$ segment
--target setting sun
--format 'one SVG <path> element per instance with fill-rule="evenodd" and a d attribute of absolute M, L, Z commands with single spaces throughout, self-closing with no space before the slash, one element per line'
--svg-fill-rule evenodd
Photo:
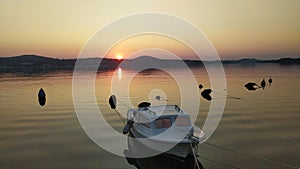
<path fill-rule="evenodd" d="M 122 60 L 123 58 L 124 57 L 120 54 L 119 53 L 116 57 L 117 60 Z"/>

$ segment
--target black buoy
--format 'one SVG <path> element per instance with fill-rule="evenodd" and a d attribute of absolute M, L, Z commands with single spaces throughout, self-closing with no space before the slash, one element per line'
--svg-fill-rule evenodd
<path fill-rule="evenodd" d="M 245 84 L 245 88 L 249 90 L 255 90 L 259 87 L 258 86 L 257 84 L 253 82 L 248 82 L 250 83 Z"/>
<path fill-rule="evenodd" d="M 202 97 L 209 101 L 212 100 L 212 96 L 211 98 L 210 93 L 213 91 L 210 89 L 206 89 L 201 92 Z"/>
<path fill-rule="evenodd" d="M 111 109 L 116 109 L 116 103 L 117 105 L 116 96 L 115 95 L 111 95 L 109 99 L 109 102 Z"/>
<path fill-rule="evenodd" d="M 261 81 L 261 86 L 263 89 L 263 91 L 266 85 L 266 83 L 264 79 Z"/>
<path fill-rule="evenodd" d="M 43 88 L 40 88 L 39 93 L 38 91 L 38 96 L 39 98 L 44 97 L 46 97 L 45 90 L 44 92 Z"/>
<path fill-rule="evenodd" d="M 123 129 L 123 134 L 127 134 L 130 130 L 134 123 L 134 121 L 130 119 L 130 121 L 129 119 Z"/>
<path fill-rule="evenodd" d="M 149 107 L 151 104 L 152 103 L 146 102 L 142 102 L 138 104 L 138 108 Z"/>
<path fill-rule="evenodd" d="M 269 85 L 271 85 L 273 81 L 271 77 L 268 79 Z"/>
<path fill-rule="evenodd" d="M 159 95 L 158 95 L 154 98 L 157 99 L 159 102 L 161 98 Z"/>
<path fill-rule="evenodd" d="M 41 106 L 44 106 L 46 102 L 46 96 L 45 91 L 41 88 L 38 93 L 38 101 Z"/>
<path fill-rule="evenodd" d="M 204 88 L 203 87 L 202 83 L 201 85 L 200 83 L 198 87 L 200 88 L 198 89 L 200 89 Z"/>

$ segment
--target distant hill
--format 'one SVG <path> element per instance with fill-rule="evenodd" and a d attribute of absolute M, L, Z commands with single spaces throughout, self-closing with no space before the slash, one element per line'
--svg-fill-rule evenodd
<path fill-rule="evenodd" d="M 233 60 L 225 60 L 221 62 L 224 64 L 248 64 L 265 63 L 270 63 L 285 64 L 283 65 L 290 64 L 296 64 L 300 65 L 300 58 L 283 58 L 275 60 L 260 60 L 252 58 L 251 59 L 249 58 L 245 58 L 247 59 Z"/>
<path fill-rule="evenodd" d="M 42 56 L 32 55 L 24 55 L 20 56 L 6 57 L 1 57 L 0 60 L 0 72 L 18 72 L 33 73 L 43 71 L 53 71 L 59 69 L 72 69 L 74 64 L 75 64 L 75 60 L 65 60 L 50 58 Z"/>
<path fill-rule="evenodd" d="M 23 56 L 4 57 L 0 57 L 0 72 L 29 72 L 27 73 L 36 72 L 47 71 L 68 70 L 72 71 L 74 68 L 77 59 L 56 59 L 42 56 L 32 55 L 21 55 Z M 102 59 L 98 69 L 99 71 L 104 70 L 111 70 L 117 68 L 120 63 L 127 68 L 142 69 L 146 65 L 152 64 L 156 66 L 160 66 L 162 67 L 171 65 L 176 68 L 182 66 L 182 62 L 175 60 L 164 60 L 149 56 L 143 56 L 133 59 L 120 61 L 113 59 L 108 59 L 106 58 Z M 224 64 L 239 64 L 243 65 L 263 63 L 271 63 L 285 65 L 300 65 L 300 58 L 283 58 L 276 60 L 264 60 L 252 59 L 246 58 L 248 59 L 232 60 L 225 60 L 221 62 Z M 94 65 L 94 63 L 100 62 L 100 58 L 89 58 L 85 59 L 80 59 L 80 64 L 77 64 L 78 68 L 86 70 L 90 69 L 89 65 Z M 216 61 L 205 61 L 203 62 L 199 60 L 183 60 L 189 67 L 203 66 L 203 63 L 213 63 Z"/>
<path fill-rule="evenodd" d="M 160 61 L 164 59 L 155 58 L 157 57 L 147 56 L 142 56 L 138 57 L 130 60 L 133 61 L 141 61 L 139 62 L 148 61 L 155 61 L 153 60 Z"/>
<path fill-rule="evenodd" d="M 51 71 L 64 70 L 68 70 L 72 71 L 73 70 L 77 60 L 75 59 L 56 59 L 42 56 L 32 55 L 20 55 L 22 56 L 4 57 L 0 57 L 0 72 L 20 72 L 33 73 L 43 71 Z M 89 65 L 96 63 L 100 61 L 100 58 L 88 58 L 86 59 L 81 59 L 78 65 L 77 66 L 82 69 L 86 70 L 90 69 Z M 107 69 L 111 69 L 117 67 L 119 63 L 118 61 L 111 59 L 103 59 L 101 62 L 101 70 Z"/>
<path fill-rule="evenodd" d="M 44 62 L 55 61 L 59 61 L 59 59 L 56 59 L 42 56 L 34 55 L 22 55 L 20 56 L 5 57 L 1 57 L 0 59 L 15 61 L 22 62 L 39 62 L 43 61 Z"/>

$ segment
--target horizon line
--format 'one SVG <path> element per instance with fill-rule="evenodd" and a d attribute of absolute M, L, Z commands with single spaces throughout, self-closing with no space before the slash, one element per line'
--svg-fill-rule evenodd
<path fill-rule="evenodd" d="M 143 57 L 148 57 L 160 60 L 164 60 L 175 61 L 180 59 L 159 58 L 154 56 L 150 56 L 144 55 L 134 58 L 126 59 L 127 58 L 122 59 L 110 58 L 105 57 L 101 57 L 95 56 L 95 57 L 79 58 L 61 58 L 48 56 L 35 54 L 20 54 L 22 55 L 4 56 L 0 56 L 0 58 L 9 58 L 25 56 L 31 56 L 42 57 L 52 59 L 64 60 L 68 60 L 87 59 L 106 59 L 119 61 L 130 60 L 134 60 Z M 248 60 L 267 61 L 274 61 L 284 59 L 300 59 L 300 56 L 294 56 L 296 57 L 288 56 L 281 56 L 280 58 L 268 59 L 260 59 L 253 57 L 247 57 L 236 59 L 224 59 L 224 60 L 220 58 L 220 60 L 202 60 L 199 58 L 198 60 L 186 58 L 180 60 L 188 61 L 200 61 L 205 62 L 224 61 L 233 61 Z"/>

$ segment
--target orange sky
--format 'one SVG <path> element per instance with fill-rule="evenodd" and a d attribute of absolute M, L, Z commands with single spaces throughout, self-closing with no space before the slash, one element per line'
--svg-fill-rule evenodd
<path fill-rule="evenodd" d="M 90 37 L 99 29 L 112 21 L 125 16 L 137 13 L 146 12 L 160 12 L 174 15 L 183 18 L 198 27 L 211 41 L 222 59 L 236 59 L 248 57 L 253 57 L 263 59 L 268 59 L 284 57 L 300 57 L 300 1 L 296 0 L 234 0 L 220 1 L 214 0 L 208 1 L 204 0 L 184 1 L 176 2 L 172 0 L 126 1 L 111 0 L 109 1 L 100 0 L 78 1 L 67 0 L 63 1 L 42 1 L 28 0 L 24 1 L 12 0 L 0 1 L 0 19 L 1 23 L 0 32 L 0 56 L 8 56 L 26 54 L 35 54 L 58 58 L 77 58 L 81 49 Z M 188 58 L 192 55 L 187 47 L 172 38 L 145 35 L 143 36 L 132 37 L 121 42 L 114 47 L 109 55 L 113 57 L 118 53 L 127 56 L 136 50 L 140 50 L 144 48 L 160 48 L 171 51 L 183 57 Z M 162 58 L 165 56 L 156 56 Z"/>

